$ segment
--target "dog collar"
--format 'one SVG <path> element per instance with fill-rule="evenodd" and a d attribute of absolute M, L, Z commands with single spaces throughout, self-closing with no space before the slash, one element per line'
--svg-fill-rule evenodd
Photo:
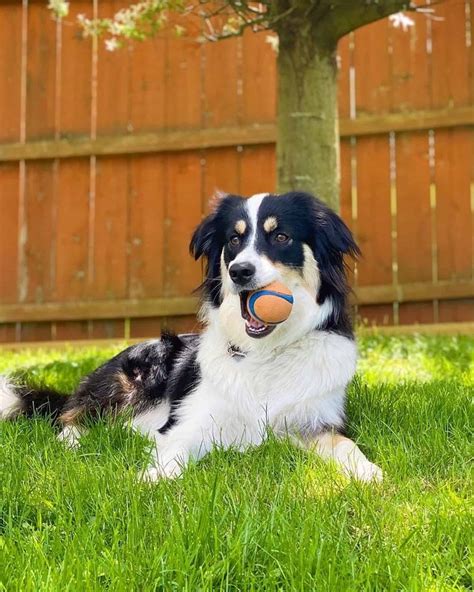
<path fill-rule="evenodd" d="M 237 359 L 241 359 L 246 357 L 247 353 L 243 352 L 241 349 L 234 345 L 229 342 L 228 345 L 227 350 L 230 356 Z"/>

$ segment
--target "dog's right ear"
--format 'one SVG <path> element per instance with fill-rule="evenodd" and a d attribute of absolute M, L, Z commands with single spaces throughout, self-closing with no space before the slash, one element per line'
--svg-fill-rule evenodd
<path fill-rule="evenodd" d="M 189 247 L 190 252 L 196 260 L 203 256 L 209 257 L 210 251 L 217 233 L 217 225 L 216 220 L 218 211 L 228 194 L 220 190 L 216 189 L 214 193 L 210 198 L 209 205 L 211 212 L 194 231 Z"/>
<path fill-rule="evenodd" d="M 195 230 L 192 236 L 189 248 L 191 253 L 196 260 L 203 256 L 208 257 L 216 234 L 216 214 L 214 213 L 208 215 Z"/>

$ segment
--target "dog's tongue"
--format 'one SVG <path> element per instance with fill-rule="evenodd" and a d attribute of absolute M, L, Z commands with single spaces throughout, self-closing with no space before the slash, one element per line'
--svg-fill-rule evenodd
<path fill-rule="evenodd" d="M 252 317 L 250 317 L 250 318 L 247 322 L 249 326 L 255 329 L 261 329 L 261 328 L 266 326 L 265 324 L 257 320 Z"/>

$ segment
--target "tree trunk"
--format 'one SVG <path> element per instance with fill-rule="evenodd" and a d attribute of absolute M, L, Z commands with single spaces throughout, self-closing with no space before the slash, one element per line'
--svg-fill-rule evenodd
<path fill-rule="evenodd" d="M 316 36 L 309 26 L 306 31 L 301 28 L 296 32 L 281 31 L 278 60 L 278 89 L 277 148 L 278 190 L 282 192 L 299 189 L 311 192 L 323 200 L 336 210 L 339 210 L 339 147 L 337 105 L 337 81 L 336 42 L 328 42 Z"/>

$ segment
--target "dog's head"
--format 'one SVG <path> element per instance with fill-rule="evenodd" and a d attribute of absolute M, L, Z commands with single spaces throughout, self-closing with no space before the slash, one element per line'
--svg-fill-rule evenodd
<path fill-rule="evenodd" d="M 281 195 L 259 194 L 247 199 L 234 195 L 227 195 L 221 198 L 214 210 L 195 231 L 189 247 L 195 258 L 205 257 L 207 261 L 206 277 L 202 285 L 205 301 L 205 316 L 209 322 L 216 317 L 231 342 L 242 348 L 251 349 L 257 346 L 264 347 L 291 342 L 313 329 L 327 329 L 350 334 L 351 328 L 346 312 L 347 283 L 343 255 L 357 256 L 359 251 L 350 231 L 338 215 L 323 203 L 309 194 L 301 192 L 292 192 Z M 256 326 L 250 323 L 245 303 L 249 292 L 265 286 L 274 281 L 283 282 L 293 292 L 294 304 L 289 319 L 280 325 Z"/>

